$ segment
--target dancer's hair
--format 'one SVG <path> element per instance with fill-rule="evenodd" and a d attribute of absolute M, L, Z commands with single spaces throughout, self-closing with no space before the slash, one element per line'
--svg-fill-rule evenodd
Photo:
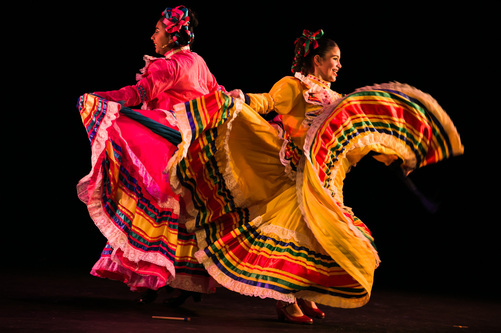
<path fill-rule="evenodd" d="M 167 7 L 162 13 L 160 20 L 165 27 L 166 32 L 172 37 L 177 46 L 184 46 L 192 43 L 194 38 L 194 28 L 198 26 L 198 20 L 196 14 L 190 9 L 184 6 L 178 6 L 174 8 Z"/>
<path fill-rule="evenodd" d="M 293 64 L 291 68 L 293 73 L 300 72 L 304 75 L 311 74 L 314 70 L 314 57 L 317 55 L 324 57 L 329 50 L 337 46 L 336 42 L 323 36 L 323 30 L 319 29 L 316 33 L 312 33 L 308 30 L 304 30 L 302 36 L 296 39 Z"/>

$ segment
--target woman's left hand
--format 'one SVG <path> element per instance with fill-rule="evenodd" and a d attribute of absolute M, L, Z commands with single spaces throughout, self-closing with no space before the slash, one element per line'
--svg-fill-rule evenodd
<path fill-rule="evenodd" d="M 245 100 L 244 94 L 242 90 L 238 89 L 231 90 L 233 91 L 228 92 L 228 95 L 236 99 L 243 101 Z"/>

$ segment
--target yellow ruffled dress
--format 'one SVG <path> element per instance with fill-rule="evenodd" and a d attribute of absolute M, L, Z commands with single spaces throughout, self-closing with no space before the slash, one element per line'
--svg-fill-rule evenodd
<path fill-rule="evenodd" d="M 404 169 L 408 171 L 464 152 L 457 131 L 447 115 L 431 96 L 407 85 L 394 83 L 364 88 L 344 97 L 334 92 L 319 79 L 298 75 L 279 80 L 268 94 L 246 95 L 247 104 L 219 92 L 176 106 L 175 111 L 183 141 L 169 164 L 170 184 L 183 200 L 183 214 L 187 229 L 196 232 L 199 250 L 195 255 L 215 280 L 228 289 L 247 295 L 272 298 L 290 302 L 297 297 L 336 307 L 353 308 L 366 304 L 370 297 L 375 269 L 379 260 L 370 231 L 343 203 L 342 191 L 343 179 L 351 167 L 370 151 L 380 153 L 378 159 L 387 164 L 400 157 Z M 269 124 L 259 114 L 274 110 L 282 117 L 278 127 Z"/>

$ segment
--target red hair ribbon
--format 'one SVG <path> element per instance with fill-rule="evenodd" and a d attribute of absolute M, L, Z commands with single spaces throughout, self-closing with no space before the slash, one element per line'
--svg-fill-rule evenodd
<path fill-rule="evenodd" d="M 189 17 L 189 12 L 187 8 L 183 6 L 179 6 L 174 8 L 166 8 L 163 14 L 164 18 L 162 22 L 166 25 L 165 32 L 172 34 L 172 37 L 176 44 L 180 44 L 177 40 L 180 35 L 178 33 L 184 32 L 189 36 L 189 40 L 193 39 L 193 33 L 189 29 L 190 18 Z"/>
<path fill-rule="evenodd" d="M 312 34 L 309 30 L 305 29 L 300 37 L 295 40 L 294 45 L 302 42 L 302 48 L 298 48 L 294 58 L 292 67 L 291 69 L 293 73 L 299 70 L 301 59 L 307 56 L 312 45 L 315 50 L 318 46 L 318 40 L 322 37 L 324 33 L 322 29 L 320 29 Z"/>
<path fill-rule="evenodd" d="M 313 33 L 308 30 L 304 29 L 303 32 L 302 36 L 297 39 L 296 38 L 295 44 L 301 40 L 304 40 L 303 45 L 304 53 L 304 57 L 305 55 L 306 57 L 309 52 L 309 48 L 311 44 L 315 50 L 318 46 L 318 44 L 317 40 L 321 38 L 324 34 L 323 30 L 321 29 Z"/>

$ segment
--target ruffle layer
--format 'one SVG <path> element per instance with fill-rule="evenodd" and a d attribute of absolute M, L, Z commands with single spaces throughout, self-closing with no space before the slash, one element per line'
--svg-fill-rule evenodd
<path fill-rule="evenodd" d="M 102 256 L 96 263 L 91 270 L 91 274 L 97 277 L 106 278 L 119 281 L 124 283 L 133 291 L 144 291 L 147 289 L 157 290 L 162 287 L 170 283 L 174 278 L 170 272 L 165 267 L 156 265 L 148 262 L 142 262 L 132 263 L 124 258 L 122 253 L 115 253 L 110 256 Z"/>
<path fill-rule="evenodd" d="M 219 285 L 210 276 L 198 276 L 191 274 L 179 273 L 174 277 L 163 267 L 146 262 L 132 263 L 129 262 L 118 254 L 114 254 L 110 256 L 104 255 L 98 260 L 91 270 L 91 274 L 97 277 L 119 281 L 124 283 L 133 291 L 141 292 L 148 289 L 157 290 L 167 285 L 173 288 L 201 293 L 214 293 Z"/>

